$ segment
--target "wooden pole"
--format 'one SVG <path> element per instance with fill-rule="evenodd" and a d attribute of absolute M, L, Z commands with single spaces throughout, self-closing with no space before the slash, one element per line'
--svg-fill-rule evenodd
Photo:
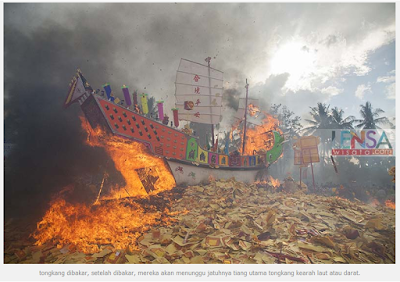
<path fill-rule="evenodd" d="M 301 166 L 299 167 L 300 171 L 300 188 L 301 190 L 301 185 L 302 171 L 302 167 Z"/>
<path fill-rule="evenodd" d="M 316 192 L 315 183 L 314 175 L 313 170 L 313 165 L 312 161 L 311 150 L 309 150 L 310 159 L 312 172 L 313 183 L 314 193 Z"/>
<path fill-rule="evenodd" d="M 211 95 L 211 88 L 210 65 L 211 57 L 207 57 L 205 60 L 208 64 L 208 69 L 209 85 L 210 104 L 211 105 L 212 96 Z M 211 124 L 211 128 L 212 142 L 212 149 L 214 146 L 214 124 Z M 211 121 L 212 123 L 213 114 L 211 109 Z"/>
<path fill-rule="evenodd" d="M 313 169 L 313 163 L 311 162 L 312 176 L 313 180 L 313 184 L 314 192 L 316 192 L 315 183 Z"/>
<path fill-rule="evenodd" d="M 246 154 L 245 153 L 246 134 L 247 126 L 247 116 L 248 98 L 248 88 L 249 84 L 247 82 L 247 78 L 246 81 L 246 87 L 245 85 L 246 91 L 245 109 L 244 118 L 244 125 L 243 142 L 242 155 Z"/>

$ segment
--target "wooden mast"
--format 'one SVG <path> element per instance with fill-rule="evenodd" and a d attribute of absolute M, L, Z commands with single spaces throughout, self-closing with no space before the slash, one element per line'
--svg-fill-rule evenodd
<path fill-rule="evenodd" d="M 211 105 L 212 96 L 211 95 L 211 88 L 210 65 L 211 57 L 207 57 L 205 60 L 208 64 L 208 71 L 209 87 L 210 101 L 210 105 Z M 211 124 L 211 129 L 212 141 L 212 149 L 214 146 L 214 124 Z M 210 115 L 211 119 L 211 123 L 212 123 L 212 116 L 213 118 L 212 112 L 212 108 L 210 107 L 211 111 Z"/>
<path fill-rule="evenodd" d="M 247 124 L 247 116 L 248 98 L 248 88 L 249 84 L 247 82 L 247 78 L 246 81 L 246 87 L 245 85 L 246 91 L 245 109 L 244 118 L 244 125 L 243 140 L 242 155 L 246 154 L 245 153 L 246 136 Z"/>

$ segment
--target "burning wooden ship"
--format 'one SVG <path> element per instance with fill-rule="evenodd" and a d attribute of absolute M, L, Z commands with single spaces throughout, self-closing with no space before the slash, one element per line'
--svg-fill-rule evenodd
<path fill-rule="evenodd" d="M 207 183 L 211 179 L 227 179 L 235 176 L 236 180 L 249 183 L 256 180 L 257 173 L 265 169 L 279 158 L 282 153 L 283 136 L 277 131 L 271 130 L 264 132 L 264 142 L 269 144 L 268 150 L 254 150 L 253 154 L 247 155 L 243 154 L 238 151 L 230 152 L 227 149 L 220 151 L 214 141 L 214 125 L 220 123 L 222 116 L 223 72 L 210 67 L 210 58 L 206 58 L 208 65 L 199 64 L 185 59 L 181 59 L 176 78 L 175 104 L 176 108 L 172 109 L 175 129 L 164 117 L 163 101 L 158 101 L 158 118 L 148 118 L 147 94 L 137 95 L 136 91 L 131 95 L 127 87 L 123 86 L 124 103 L 113 95 L 109 84 L 103 85 L 104 91 L 94 91 L 80 71 L 73 78 L 64 106 L 66 107 L 78 101 L 92 129 L 100 127 L 108 133 L 119 136 L 132 141 L 144 144 L 152 154 L 166 160 L 175 179 L 177 185 L 194 185 L 200 183 Z M 209 150 L 200 142 L 200 138 L 192 134 L 191 130 L 178 130 L 180 120 L 205 124 L 210 124 L 212 132 L 212 145 Z M 240 120 L 244 122 L 243 129 L 242 152 L 245 152 L 246 140 L 246 119 L 248 111 L 248 84 L 246 84 L 246 98 L 242 99 L 244 106 L 239 107 L 238 116 Z"/>

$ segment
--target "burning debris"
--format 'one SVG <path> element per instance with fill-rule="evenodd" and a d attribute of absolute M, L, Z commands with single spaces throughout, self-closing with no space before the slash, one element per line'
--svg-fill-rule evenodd
<path fill-rule="evenodd" d="M 94 130 L 85 122 L 84 118 L 81 118 L 83 129 L 88 132 L 87 144 L 91 146 L 103 147 L 110 156 L 114 162 L 116 169 L 120 171 L 126 182 L 125 186 L 116 185 L 110 189 L 109 193 L 103 192 L 100 199 L 110 199 L 153 195 L 165 190 L 171 190 L 175 185 L 175 180 L 164 160 L 151 155 L 143 144 L 131 141 L 115 135 L 109 135 L 99 127 Z"/>
<path fill-rule="evenodd" d="M 39 224 L 34 236 L 38 246 L 17 249 L 6 245 L 6 262 L 11 263 L 21 262 L 30 263 L 40 261 L 48 263 L 234 263 L 378 263 L 395 263 L 394 246 L 395 214 L 393 209 L 382 205 L 375 207 L 356 201 L 351 201 L 339 198 L 304 194 L 301 190 L 291 194 L 284 192 L 271 192 L 255 184 L 247 185 L 231 179 L 217 181 L 205 186 L 193 186 L 182 189 L 175 188 L 147 198 L 112 200 L 104 201 L 99 205 L 88 207 L 70 204 L 58 198 Z"/>
<path fill-rule="evenodd" d="M 167 207 L 160 210 L 151 205 L 141 204 L 140 200 L 128 199 L 104 201 L 97 205 L 90 206 L 83 204 L 71 204 L 60 197 L 53 200 L 49 209 L 46 213 L 41 221 L 37 224 L 37 229 L 32 236 L 36 241 L 35 245 L 39 246 L 49 243 L 55 244 L 59 250 L 67 246 L 71 249 L 85 253 L 93 254 L 101 251 L 99 246 L 110 245 L 115 249 L 124 249 L 129 246 L 134 248 L 138 237 L 151 226 L 157 224 L 157 225 L 168 224 L 170 213 Z"/>

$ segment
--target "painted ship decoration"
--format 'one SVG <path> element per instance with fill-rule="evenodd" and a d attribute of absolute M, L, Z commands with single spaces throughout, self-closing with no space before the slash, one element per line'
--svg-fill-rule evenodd
<path fill-rule="evenodd" d="M 64 106 L 66 107 L 78 101 L 91 127 L 95 129 L 98 125 L 106 129 L 109 133 L 127 138 L 135 142 L 143 143 L 151 153 L 166 160 L 175 179 L 177 185 L 194 185 L 208 182 L 212 179 L 228 179 L 232 177 L 239 181 L 250 183 L 255 181 L 257 176 L 282 155 L 283 136 L 277 131 L 269 131 L 271 149 L 267 151 L 254 151 L 252 155 L 242 155 L 237 151 L 229 153 L 226 147 L 223 152 L 215 150 L 214 135 L 214 126 L 220 122 L 222 117 L 223 72 L 210 67 L 210 57 L 206 59 L 207 65 L 200 64 L 182 58 L 176 76 L 175 107 L 172 111 L 175 128 L 170 125 L 164 112 L 163 101 L 157 101 L 158 115 L 156 119 L 145 117 L 148 112 L 147 94 L 138 95 L 136 91 L 131 94 L 125 84 L 122 88 L 124 104 L 119 98 L 115 98 L 108 83 L 103 85 L 104 91 L 94 91 L 79 69 L 71 82 L 69 91 Z M 213 146 L 208 150 L 201 144 L 198 136 L 193 135 L 192 131 L 186 127 L 182 130 L 177 129 L 180 120 L 211 125 Z M 245 152 L 248 97 L 248 85 L 246 80 L 246 98 L 241 98 L 236 118 L 244 122 L 243 129 L 242 152 Z"/>

